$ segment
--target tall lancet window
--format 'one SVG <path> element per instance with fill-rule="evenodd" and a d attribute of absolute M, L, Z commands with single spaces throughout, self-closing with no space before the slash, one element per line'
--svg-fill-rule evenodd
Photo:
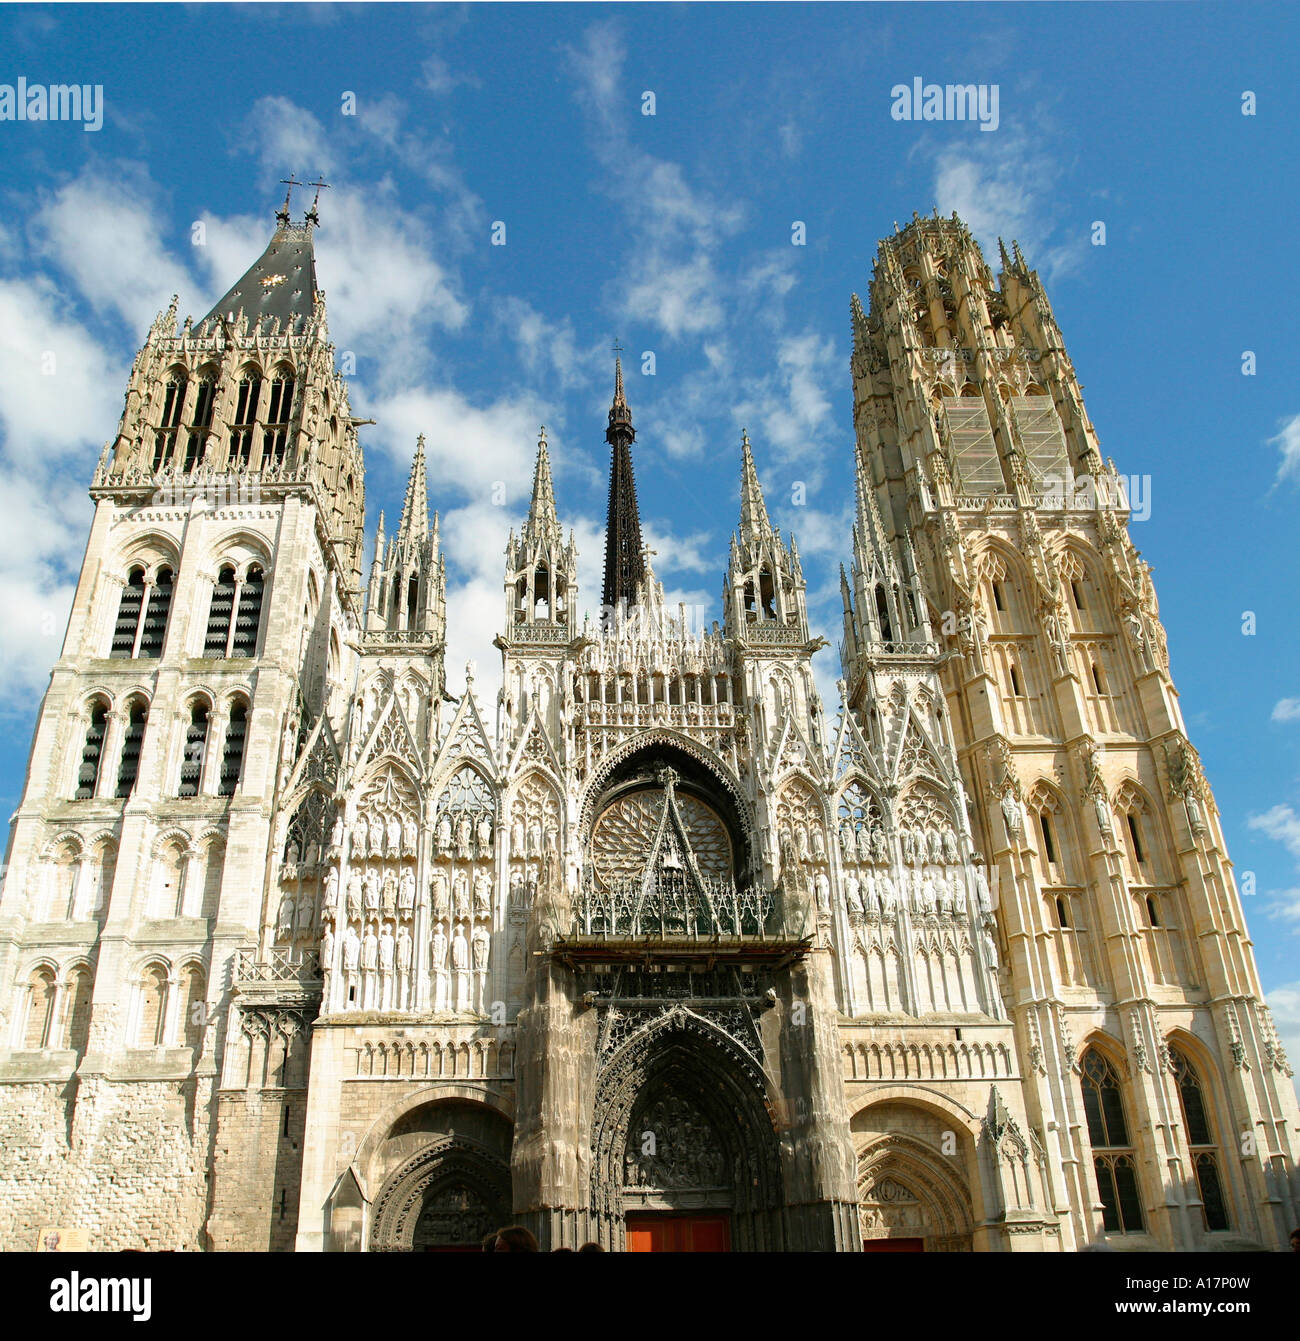
<path fill-rule="evenodd" d="M 294 383 L 292 373 L 287 369 L 280 369 L 270 384 L 270 391 L 263 440 L 262 464 L 264 468 L 282 466 L 286 455 L 292 414 Z"/>
<path fill-rule="evenodd" d="M 1099 1196 L 1102 1203 L 1104 1228 L 1108 1232 L 1130 1233 L 1141 1232 L 1144 1227 L 1134 1150 L 1130 1142 L 1124 1105 L 1119 1078 L 1112 1064 L 1095 1048 L 1088 1048 L 1082 1059 L 1082 1092 Z"/>
<path fill-rule="evenodd" d="M 235 413 L 230 434 L 228 460 L 229 467 L 234 470 L 247 469 L 251 463 L 254 432 L 263 379 L 252 369 L 244 372 L 238 385 Z"/>
<path fill-rule="evenodd" d="M 225 566 L 220 569 L 211 597 L 203 654 L 206 658 L 223 658 L 227 656 L 236 595 L 236 574 L 233 566 Z"/>
<path fill-rule="evenodd" d="M 154 453 L 152 467 L 155 472 L 170 468 L 174 460 L 177 438 L 186 394 L 187 382 L 183 371 L 179 370 L 170 377 L 165 386 L 163 409 L 159 426 L 155 433 Z"/>
<path fill-rule="evenodd" d="M 186 443 L 184 469 L 187 474 L 203 464 L 206 451 L 206 443 L 212 420 L 215 397 L 215 381 L 212 375 L 205 375 L 198 384 L 192 413 L 191 424 Z"/>
<path fill-rule="evenodd" d="M 1208 1100 L 1199 1075 L 1189 1058 L 1179 1049 L 1170 1049 L 1173 1074 L 1178 1085 L 1186 1135 L 1201 1200 L 1204 1226 L 1209 1231 L 1222 1231 L 1230 1228 L 1218 1164 L 1218 1153 L 1210 1118 Z"/>

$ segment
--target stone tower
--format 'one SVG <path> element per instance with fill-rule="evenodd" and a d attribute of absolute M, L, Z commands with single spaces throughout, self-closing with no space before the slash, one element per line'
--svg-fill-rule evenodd
<path fill-rule="evenodd" d="M 939 217 L 915 220 L 880 246 L 866 311 L 853 299 L 853 384 L 860 487 L 853 584 L 845 589 L 848 704 L 877 736 L 890 730 L 889 667 L 907 668 L 926 696 L 935 749 L 957 752 L 960 844 L 972 843 L 989 865 L 997 925 L 981 973 L 996 959 L 1030 1119 L 1067 1244 L 1109 1235 L 1115 1241 L 1191 1250 L 1242 1239 L 1274 1245 L 1297 1219 L 1296 1108 L 1286 1060 L 1264 1003 L 1213 797 L 1182 722 L 1151 576 L 1130 539 L 1125 483 L 1102 454 L 1042 283 L 1015 247 L 997 282 L 963 224 Z"/>
<path fill-rule="evenodd" d="M 294 834 L 296 878 L 283 903 L 266 878 L 280 834 L 277 816 L 305 745 L 324 760 L 345 705 L 345 646 L 358 632 L 364 469 L 344 385 L 336 372 L 313 257 L 315 206 L 301 224 L 291 223 L 287 203 L 266 251 L 209 314 L 177 328 L 175 301 L 153 324 L 131 370 L 121 422 L 92 479 L 93 522 L 65 638 L 39 717 L 26 789 L 12 829 L 0 921 L 0 973 L 18 989 L 0 1102 L 10 1151 L 0 1198 L 0 1238 L 23 1247 L 39 1223 L 100 1226 L 96 1246 L 197 1247 L 209 1213 L 207 1171 L 219 1133 L 217 1097 L 228 993 L 249 949 L 280 939 L 294 960 L 314 962 L 318 930 L 311 898 L 322 852 L 321 816 L 303 814 Z M 265 1011 L 263 1043 L 304 1087 L 308 1014 L 302 1000 Z M 262 1103 L 260 1082 L 240 1120 L 244 1139 L 284 1125 L 280 1102 Z"/>

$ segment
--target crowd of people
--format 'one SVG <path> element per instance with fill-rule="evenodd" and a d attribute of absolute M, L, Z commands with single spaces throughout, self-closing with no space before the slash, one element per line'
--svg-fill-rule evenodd
<path fill-rule="evenodd" d="M 521 1226 L 510 1226 L 490 1232 L 482 1239 L 482 1251 L 487 1252 L 539 1252 L 540 1248 L 536 1237 L 527 1229 Z M 604 1248 L 598 1243 L 592 1241 L 584 1244 L 576 1251 L 580 1252 L 605 1252 Z M 557 1247 L 552 1252 L 574 1252 L 573 1248 Z"/>

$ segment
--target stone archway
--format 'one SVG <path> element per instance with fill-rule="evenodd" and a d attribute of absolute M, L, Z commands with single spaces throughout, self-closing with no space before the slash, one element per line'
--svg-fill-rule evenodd
<path fill-rule="evenodd" d="M 425 1145 L 388 1177 L 373 1205 L 370 1251 L 418 1251 L 476 1246 L 485 1234 L 511 1221 L 510 1179 L 507 1164 L 491 1149 L 463 1136 L 447 1136 Z"/>
<path fill-rule="evenodd" d="M 602 1243 L 615 1250 L 623 1249 L 626 1216 L 707 1214 L 727 1217 L 730 1245 L 739 1250 L 779 1250 L 785 1245 L 782 1220 L 783 1190 L 777 1139 L 768 1108 L 761 1068 L 748 1050 L 710 1021 L 678 1005 L 636 1031 L 609 1058 L 598 1075 L 592 1134 L 592 1212 Z"/>
<path fill-rule="evenodd" d="M 970 1251 L 972 1247 L 973 1215 L 970 1193 L 957 1169 L 925 1143 L 893 1133 L 865 1148 L 858 1157 L 858 1182 L 859 1222 L 864 1243 L 868 1248 L 887 1243 L 906 1243 L 930 1252 Z"/>

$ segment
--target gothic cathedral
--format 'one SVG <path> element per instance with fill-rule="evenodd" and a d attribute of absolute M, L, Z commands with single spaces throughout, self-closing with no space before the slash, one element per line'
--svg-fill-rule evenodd
<path fill-rule="evenodd" d="M 544 1248 L 597 1241 L 610 1250 L 1069 1251 L 1099 1242 L 1136 1251 L 1279 1248 L 1300 1217 L 1300 1122 L 1286 1059 L 1264 1002 L 1214 800 L 1181 717 L 1151 576 L 1130 541 L 1124 481 L 1103 457 L 1042 283 L 1015 248 L 996 277 L 959 219 L 918 218 L 879 245 L 866 306 L 852 298 L 856 519 L 846 541 L 839 702 L 820 702 L 799 551 L 770 521 L 747 437 L 720 621 L 703 630 L 666 604 L 643 545 L 634 482 L 634 419 L 616 366 L 604 583 L 598 617 L 584 607 L 542 434 L 527 515 L 505 550 L 497 703 L 446 691 L 446 570 L 418 443 L 397 531 L 379 530 L 369 578 L 363 578 L 364 459 L 315 280 L 315 206 L 300 225 L 284 210 L 264 255 L 202 321 L 159 315 L 133 365 L 120 424 L 90 484 L 95 513 L 65 640 L 39 715 L 0 908 L 0 1249 L 29 1248 L 53 1227 L 100 1248 L 392 1251 L 461 1247 L 510 1222 L 531 1228 Z"/>

